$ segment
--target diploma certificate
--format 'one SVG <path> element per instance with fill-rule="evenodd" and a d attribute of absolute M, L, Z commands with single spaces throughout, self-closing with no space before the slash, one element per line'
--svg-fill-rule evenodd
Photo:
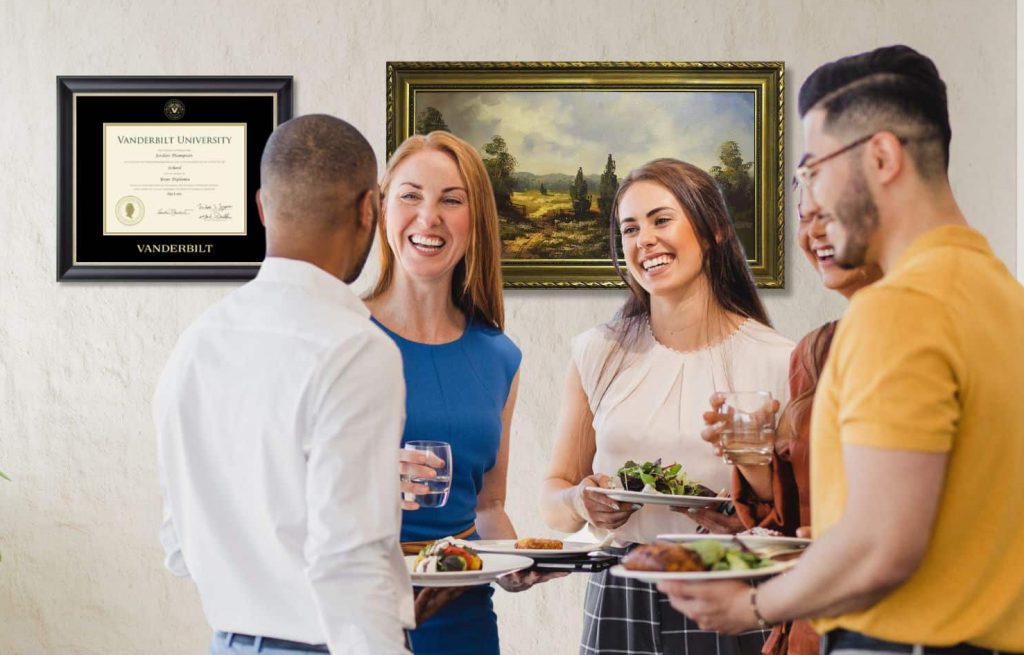
<path fill-rule="evenodd" d="M 103 128 L 103 232 L 104 236 L 221 235 L 245 235 L 247 230 L 246 149 L 246 125 L 225 123 L 209 124 L 194 123 L 162 124 L 132 123 L 128 124 L 104 123 Z"/>
<path fill-rule="evenodd" d="M 266 252 L 266 232 L 259 215 L 256 191 L 260 185 L 261 154 L 273 131 L 292 115 L 292 78 L 288 76 L 58 76 L 57 81 L 58 113 L 58 172 L 57 280 L 243 280 L 255 278 Z"/>

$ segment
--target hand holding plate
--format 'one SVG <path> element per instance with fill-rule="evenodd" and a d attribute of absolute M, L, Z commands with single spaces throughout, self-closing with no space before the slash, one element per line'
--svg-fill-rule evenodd
<path fill-rule="evenodd" d="M 535 585 L 551 580 L 567 576 L 569 572 L 542 572 L 534 570 L 528 570 L 513 572 L 497 578 L 496 582 L 506 591 L 513 593 L 524 591 Z"/>
<path fill-rule="evenodd" d="M 414 605 L 416 625 L 418 626 L 435 614 L 445 605 L 462 595 L 469 587 L 428 588 L 420 588 L 414 599 Z"/>
<path fill-rule="evenodd" d="M 605 529 L 615 529 L 626 523 L 639 506 L 632 503 L 621 503 L 612 499 L 605 495 L 588 490 L 587 487 L 594 487 L 607 488 L 611 479 L 605 474 L 594 474 L 583 479 L 576 487 L 577 501 L 575 505 L 577 510 L 585 520 L 597 527 Z"/>
<path fill-rule="evenodd" d="M 668 595 L 672 607 L 695 621 L 702 630 L 709 630 L 730 634 L 735 634 L 757 628 L 759 624 L 750 601 L 751 588 L 747 583 L 736 581 L 725 580 L 712 582 L 682 582 L 662 581 L 657 584 L 659 591 Z"/>

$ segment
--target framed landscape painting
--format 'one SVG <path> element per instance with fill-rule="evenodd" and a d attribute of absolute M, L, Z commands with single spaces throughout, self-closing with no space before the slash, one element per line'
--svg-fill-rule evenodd
<path fill-rule="evenodd" d="M 506 288 L 604 288 L 625 286 L 613 269 L 609 248 L 611 203 L 619 182 L 629 171 L 655 158 L 670 157 L 690 162 L 709 172 L 719 184 L 758 286 L 783 287 L 783 253 L 783 64 L 779 62 L 684 63 L 662 62 L 388 62 L 387 138 L 388 158 L 407 136 L 443 129 L 460 136 L 478 149 L 488 170 L 498 208 L 503 251 L 503 275 Z"/>

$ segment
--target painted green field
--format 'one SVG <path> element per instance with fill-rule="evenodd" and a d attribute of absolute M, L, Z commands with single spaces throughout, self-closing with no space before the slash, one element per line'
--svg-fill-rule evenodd
<path fill-rule="evenodd" d="M 605 259 L 609 258 L 607 243 L 608 227 L 597 217 L 578 220 L 557 221 L 539 220 L 517 220 L 513 217 L 499 216 L 504 257 L 515 259 L 571 259 L 584 258 Z"/>
<path fill-rule="evenodd" d="M 514 205 L 525 209 L 526 217 L 532 220 L 541 219 L 562 211 L 572 211 L 572 202 L 570 196 L 564 192 L 550 192 L 546 195 L 542 195 L 537 189 L 523 192 L 513 192 L 511 198 Z"/>

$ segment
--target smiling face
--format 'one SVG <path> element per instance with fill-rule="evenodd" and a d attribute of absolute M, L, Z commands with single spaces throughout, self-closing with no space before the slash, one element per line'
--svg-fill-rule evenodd
<path fill-rule="evenodd" d="M 460 174 L 456 162 L 448 155 L 438 150 L 426 149 L 409 156 L 393 172 L 385 201 L 384 217 L 387 240 L 401 269 L 411 276 L 422 279 L 450 279 L 453 271 L 466 254 L 469 239 L 471 218 L 467 186 Z"/>
<path fill-rule="evenodd" d="M 803 198 L 798 206 L 799 218 L 797 237 L 799 247 L 807 259 L 819 274 L 825 287 L 838 292 L 848 298 L 857 290 L 872 283 L 881 277 L 881 271 L 877 266 L 870 264 L 851 269 L 840 268 L 835 261 L 835 249 L 829 238 L 826 228 L 826 221 L 822 220 L 813 200 L 805 202 Z"/>
<path fill-rule="evenodd" d="M 619 202 L 618 212 L 624 259 L 630 274 L 651 296 L 676 294 L 692 285 L 702 276 L 703 250 L 689 218 L 674 195 L 665 187 L 655 182 L 641 181 L 633 184 L 626 190 Z"/>
<path fill-rule="evenodd" d="M 829 243 L 835 249 L 831 262 L 844 269 L 852 269 L 875 261 L 871 253 L 872 241 L 878 226 L 879 214 L 861 166 L 862 146 L 823 161 L 820 165 L 814 166 L 813 161 L 824 157 L 844 147 L 844 142 L 824 129 L 826 114 L 823 109 L 809 111 L 803 120 L 806 151 L 803 159 L 813 163 L 812 177 L 803 195 L 804 211 L 812 213 L 825 220 Z"/>

